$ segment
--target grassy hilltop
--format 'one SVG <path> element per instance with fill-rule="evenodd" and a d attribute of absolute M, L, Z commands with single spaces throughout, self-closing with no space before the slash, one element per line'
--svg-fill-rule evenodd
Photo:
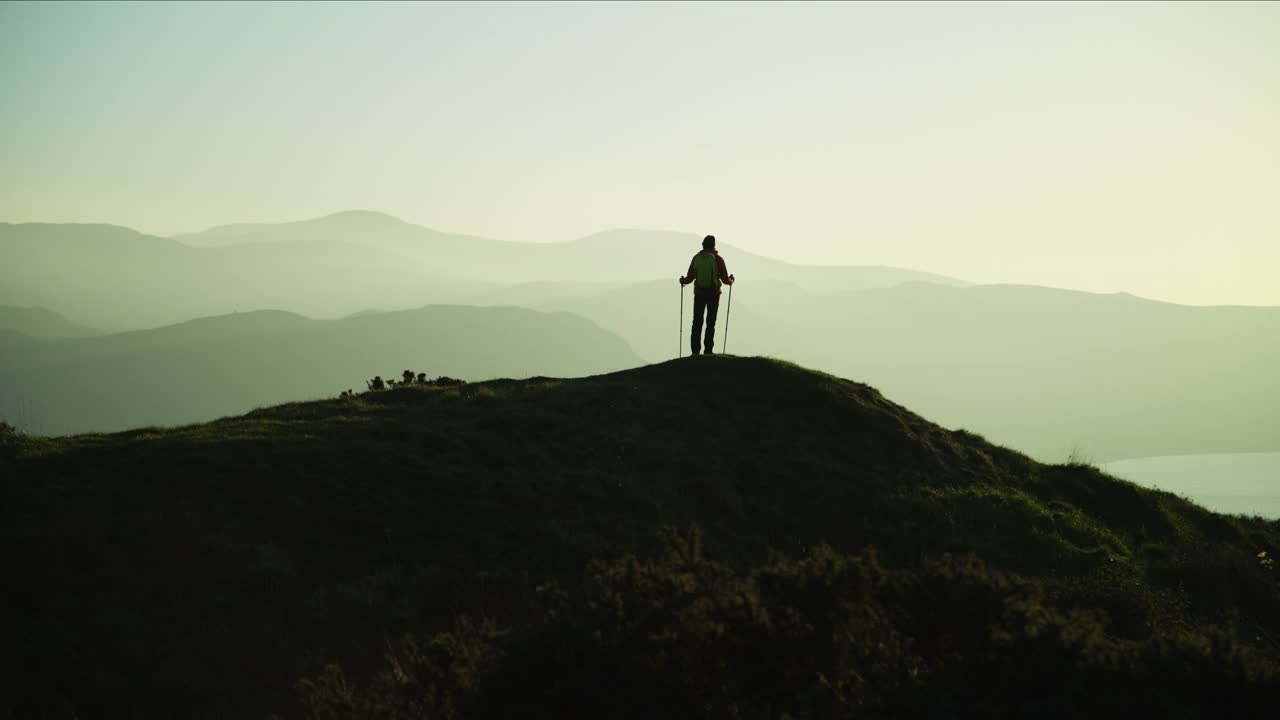
<path fill-rule="evenodd" d="M 1083 465 L 1043 465 L 967 432 L 945 430 L 882 397 L 874 388 L 765 358 L 691 358 L 585 379 L 496 380 L 453 387 L 408 387 L 338 400 L 288 404 L 198 426 L 52 438 L 0 434 L 0 553 L 6 661 L 0 714 L 82 717 L 394 717 L 392 706 L 430 717 L 543 716 L 855 717 L 907 714 L 1068 716 L 1168 698 L 1167 712 L 1253 713 L 1280 688 L 1280 581 L 1267 560 L 1280 549 L 1280 523 L 1216 515 L 1170 494 L 1145 490 Z M 366 685 L 389 651 L 401 666 Z M 502 630 L 455 621 L 459 615 L 493 619 Z M 421 646 L 396 644 L 407 632 L 425 640 Z"/>

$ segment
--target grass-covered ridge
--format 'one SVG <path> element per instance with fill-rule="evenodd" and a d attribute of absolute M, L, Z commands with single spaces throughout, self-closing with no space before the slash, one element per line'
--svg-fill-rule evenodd
<path fill-rule="evenodd" d="M 7 676 L 0 708 L 72 707 L 82 716 L 258 716 L 274 710 L 299 715 L 293 683 L 337 661 L 353 679 L 375 672 L 391 639 L 445 630 L 463 613 L 512 629 L 503 652 L 515 658 L 546 621 L 546 582 L 568 589 L 570 609 L 589 605 L 573 593 L 590 562 L 661 552 L 657 528 L 699 526 L 707 555 L 740 576 L 778 561 L 771 550 L 802 560 L 828 544 L 838 555 L 875 547 L 879 564 L 926 579 L 944 556 L 976 555 L 991 571 L 1024 577 L 1065 618 L 1075 607 L 1104 612 L 1107 637 L 1143 648 L 1172 632 L 1191 633 L 1190 648 L 1210 625 L 1266 662 L 1280 654 L 1280 581 L 1257 553 L 1280 550 L 1280 523 L 1219 516 L 1177 498 L 1105 476 L 1089 466 L 1046 466 L 968 433 L 947 431 L 894 404 L 867 386 L 761 358 L 711 357 L 677 361 L 581 380 L 499 380 L 447 388 L 409 387 L 338 400 L 283 405 L 202 425 L 53 439 L 7 434 L 0 442 L 0 546 L 5 569 L 6 653 L 20 660 L 22 672 Z M 900 595 L 886 589 L 866 607 L 892 606 Z M 499 663 L 485 682 L 512 682 Z"/>

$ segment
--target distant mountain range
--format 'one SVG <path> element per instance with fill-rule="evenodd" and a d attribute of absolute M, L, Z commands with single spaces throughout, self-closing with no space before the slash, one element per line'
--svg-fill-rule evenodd
<path fill-rule="evenodd" d="M 354 243 L 362 247 L 418 259 L 425 264 L 487 284 L 507 284 L 543 281 L 629 283 L 646 281 L 682 273 L 689 258 L 700 248 L 701 236 L 691 233 L 627 229 L 613 229 L 568 242 L 552 243 L 515 242 L 444 233 L 407 223 L 385 214 L 366 211 L 347 211 L 311 220 L 278 224 L 241 224 L 216 227 L 200 233 L 176 236 L 177 241 L 196 247 L 221 247 L 326 241 Z M 733 256 L 735 275 L 739 269 L 753 277 L 787 280 L 819 288 L 850 289 L 887 286 L 913 281 L 953 285 L 968 284 L 957 279 L 929 273 L 878 266 L 812 266 L 792 264 L 740 250 L 722 240 L 720 248 Z"/>
<path fill-rule="evenodd" d="M 42 306 L 101 327 L 120 330 L 152 327 L 204 316 L 270 308 L 323 317 L 340 317 L 371 307 L 402 309 L 444 302 L 465 302 L 508 285 L 543 281 L 624 284 L 678 276 L 699 247 L 700 237 L 690 234 L 628 230 L 611 231 L 566 243 L 523 243 L 447 234 L 403 222 L 379 213 L 354 211 L 301 222 L 272 225 L 231 225 L 173 239 L 145 235 L 129 229 L 106 225 L 0 224 L 0 304 Z M 914 271 L 880 267 L 823 267 L 794 265 L 736 250 L 724 245 L 734 259 L 734 274 L 791 281 L 819 289 L 852 289 L 890 286 L 911 280 L 960 285 L 960 280 Z"/>

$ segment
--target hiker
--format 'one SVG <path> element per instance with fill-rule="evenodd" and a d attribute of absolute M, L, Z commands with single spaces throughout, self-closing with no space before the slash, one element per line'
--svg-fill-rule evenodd
<path fill-rule="evenodd" d="M 678 280 L 682 286 L 694 283 L 694 308 L 690 342 L 693 357 L 698 355 L 701 349 L 703 354 L 711 355 L 713 350 L 715 330 L 722 284 L 733 284 L 735 276 L 728 274 L 724 260 L 718 254 L 715 248 L 715 236 L 707 235 L 702 242 L 702 251 L 695 255 L 690 264 L 687 274 Z M 706 318 L 705 339 L 700 344 L 700 338 L 705 314 Z"/>

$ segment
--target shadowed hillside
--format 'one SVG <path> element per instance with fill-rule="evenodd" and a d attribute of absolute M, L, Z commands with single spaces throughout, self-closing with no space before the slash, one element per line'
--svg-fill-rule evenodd
<path fill-rule="evenodd" d="M 765 359 L 719 357 L 690 359 L 577 380 L 499 380 L 447 388 L 404 388 L 339 400 L 289 404 L 194 427 L 49 439 L 7 434 L 0 448 L 0 552 L 4 568 L 5 654 L 22 660 L 20 673 L 6 675 L 0 708 L 72 707 L 83 716 L 259 716 L 274 709 L 302 717 L 292 683 L 337 660 L 357 679 L 374 670 L 394 638 L 446 629 L 460 612 L 516 627 L 542 622 L 543 584 L 554 580 L 572 590 L 589 561 L 656 551 L 658 527 L 699 525 L 707 554 L 739 571 L 769 561 L 771 550 L 802 558 L 825 542 L 841 553 L 875 545 L 884 564 L 931 579 L 928 592 L 875 590 L 865 606 L 885 613 L 911 597 L 936 597 L 937 616 L 910 615 L 915 639 L 953 633 L 952 648 L 989 642 L 985 614 L 964 620 L 963 571 L 928 564 L 948 553 L 978 555 L 993 572 L 1017 573 L 1065 613 L 1043 615 L 1067 633 L 1053 652 L 1030 635 L 996 655 L 1010 658 L 995 675 L 1017 685 L 1020 659 L 1084 652 L 1071 627 L 1086 633 L 1096 661 L 1140 688 L 1147 663 L 1208 642 L 1209 623 L 1239 646 L 1241 673 L 1222 680 L 1230 690 L 1278 687 L 1254 665 L 1280 653 L 1279 584 L 1257 553 L 1280 551 L 1278 524 L 1215 515 L 1178 498 L 1107 477 L 1088 466 L 1045 466 L 965 432 L 949 432 L 891 402 L 867 386 Z M 576 629 L 556 648 L 516 633 L 509 651 L 529 669 L 541 660 L 566 683 L 612 683 L 607 669 L 650 646 L 609 645 L 611 656 L 573 655 Z M 819 612 L 846 585 L 824 581 L 769 611 Z M 908 677 L 842 654 L 831 662 L 867 677 Z M 559 622 L 604 622 L 574 591 Z M 752 581 L 767 600 L 798 573 L 779 564 L 771 577 Z M 554 716 L 557 689 L 542 686 L 526 698 L 533 712 Z M 720 657 L 713 644 L 687 646 L 691 671 Z M 808 646 L 765 645 L 758 650 L 779 659 Z M 737 597 L 734 583 L 717 572 L 715 597 Z M 678 572 L 652 589 L 704 582 Z M 1046 664 L 1043 694 L 1064 693 Z M 498 671 L 494 687 L 532 689 Z M 1064 619 L 1075 606 L 1096 610 L 1089 621 Z M 598 712 L 607 698 L 570 694 Z M 679 707 L 676 696 L 647 696 L 661 708 Z M 984 613 L 1007 617 L 1002 593 Z M 644 578 L 623 566 L 615 579 Z M 1009 593 L 1010 580 L 982 580 Z"/>

